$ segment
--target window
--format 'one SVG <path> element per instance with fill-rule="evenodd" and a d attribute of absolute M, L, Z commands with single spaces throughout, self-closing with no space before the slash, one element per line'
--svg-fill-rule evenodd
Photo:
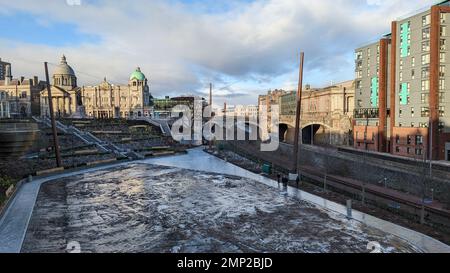
<path fill-rule="evenodd" d="M 415 71 L 413 68 L 411 71 L 411 79 L 415 79 Z"/>
<path fill-rule="evenodd" d="M 415 123 L 413 122 L 411 122 L 411 128 L 414 128 L 415 127 Z"/>
<path fill-rule="evenodd" d="M 403 125 L 400 121 L 399 126 L 399 127 L 403 127 Z"/>
<path fill-rule="evenodd" d="M 358 71 L 356 73 L 356 78 L 360 79 L 361 77 L 362 79 L 362 70 Z"/>
<path fill-rule="evenodd" d="M 426 28 L 422 30 L 422 39 L 430 39 L 430 28 Z"/>
<path fill-rule="evenodd" d="M 428 91 L 430 86 L 429 81 L 430 80 L 422 80 L 422 91 Z"/>
<path fill-rule="evenodd" d="M 442 24 L 445 24 L 446 22 L 446 14 L 444 13 L 440 13 L 440 19 Z"/>
<path fill-rule="evenodd" d="M 424 104 L 428 104 L 429 102 L 429 94 L 427 93 L 422 93 L 421 96 L 421 103 Z"/>
<path fill-rule="evenodd" d="M 358 107 L 362 107 L 362 100 L 359 99 L 357 102 Z"/>
<path fill-rule="evenodd" d="M 445 106 L 439 106 L 439 115 L 440 117 L 444 117 L 445 115 Z"/>
<path fill-rule="evenodd" d="M 399 73 L 399 81 L 403 81 L 403 73 L 401 70 Z"/>
<path fill-rule="evenodd" d="M 440 79 L 439 82 L 439 88 L 440 90 L 444 90 L 445 88 L 445 79 Z"/>
<path fill-rule="evenodd" d="M 441 39 L 440 42 L 440 50 L 446 50 L 446 39 Z"/>
<path fill-rule="evenodd" d="M 439 95 L 439 101 L 440 103 L 444 103 L 444 99 L 445 93 L 444 92 L 440 92 Z"/>
<path fill-rule="evenodd" d="M 416 137 L 415 141 L 416 145 L 422 145 L 423 143 L 423 136 L 421 135 L 416 135 Z"/>
<path fill-rule="evenodd" d="M 413 68 L 415 65 L 415 57 L 412 57 L 411 60 L 411 64 Z"/>
<path fill-rule="evenodd" d="M 419 122 L 419 127 L 422 128 L 428 128 L 428 123 L 425 123 L 421 122 L 420 124 Z"/>
<path fill-rule="evenodd" d="M 415 154 L 418 155 L 422 155 L 422 149 L 418 148 L 415 149 Z"/>
<path fill-rule="evenodd" d="M 441 26 L 440 29 L 440 36 L 443 37 L 441 36 L 446 36 L 446 26 Z"/>
<path fill-rule="evenodd" d="M 370 77 L 370 69 L 368 67 L 367 72 L 367 77 Z"/>
<path fill-rule="evenodd" d="M 445 52 L 441 52 L 440 55 L 440 62 L 443 63 L 446 61 L 446 56 Z"/>
<path fill-rule="evenodd" d="M 402 109 L 399 109 L 399 117 L 402 117 L 402 113 L 403 113 Z"/>
<path fill-rule="evenodd" d="M 441 65 L 439 71 L 439 76 L 441 77 L 445 77 L 445 65 Z"/>
<path fill-rule="evenodd" d="M 399 135 L 396 135 L 395 142 L 396 144 L 400 144 L 400 139 Z"/>
<path fill-rule="evenodd" d="M 429 67 L 423 67 L 422 66 L 421 73 L 422 78 L 429 78 Z"/>
<path fill-rule="evenodd" d="M 430 54 L 424 54 L 426 55 L 422 55 L 422 65 L 428 65 L 430 62 Z"/>
<path fill-rule="evenodd" d="M 429 52 L 430 50 L 430 41 L 428 40 L 423 42 L 422 43 L 422 52 Z"/>
<path fill-rule="evenodd" d="M 367 55 L 369 59 L 371 55 L 371 50 L 369 47 L 367 50 Z"/>
<path fill-rule="evenodd" d="M 401 71 L 403 68 L 403 59 L 400 59 L 399 68 Z"/>
<path fill-rule="evenodd" d="M 355 53 L 355 59 L 357 60 L 361 60 L 362 58 L 362 51 L 359 51 Z"/>
<path fill-rule="evenodd" d="M 431 20 L 431 15 L 429 14 L 422 17 L 422 26 L 426 26 L 430 24 Z"/>
<path fill-rule="evenodd" d="M 399 153 L 400 153 L 400 147 L 398 146 L 396 146 L 396 152 Z"/>
<path fill-rule="evenodd" d="M 422 107 L 421 110 L 421 117 L 429 117 L 429 107 Z"/>
<path fill-rule="evenodd" d="M 410 154 L 411 152 L 411 148 L 409 147 L 407 147 L 407 154 Z"/>
<path fill-rule="evenodd" d="M 407 135 L 407 143 L 409 146 L 412 142 L 412 137 L 409 135 Z"/>
<path fill-rule="evenodd" d="M 411 117 L 415 117 L 414 116 L 415 111 L 414 113 L 414 107 L 411 107 Z M 414 127 L 413 125 L 412 127 Z"/>

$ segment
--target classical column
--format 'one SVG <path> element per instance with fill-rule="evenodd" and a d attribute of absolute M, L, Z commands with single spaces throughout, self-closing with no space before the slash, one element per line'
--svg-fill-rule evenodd
<path fill-rule="evenodd" d="M 62 97 L 62 106 L 63 112 L 62 110 L 63 114 L 67 114 L 68 112 L 66 110 L 66 97 L 64 97 L 66 96 Z"/>
<path fill-rule="evenodd" d="M 8 118 L 12 117 L 10 115 L 10 104 L 7 100 L 6 102 L 6 114 L 7 118 Z"/>

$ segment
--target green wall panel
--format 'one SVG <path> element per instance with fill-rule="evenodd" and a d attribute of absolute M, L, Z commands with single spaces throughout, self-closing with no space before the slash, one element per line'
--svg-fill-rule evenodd
<path fill-rule="evenodd" d="M 410 44 L 408 40 L 408 37 L 410 33 L 409 23 L 408 22 L 406 23 L 401 24 L 401 36 L 400 53 L 401 57 L 407 57 L 408 55 L 408 49 L 410 46 Z"/>
<path fill-rule="evenodd" d="M 403 105 L 407 105 L 408 101 L 409 92 L 407 87 L 407 83 L 403 83 L 401 84 L 400 97 L 400 104 Z"/>
<path fill-rule="evenodd" d="M 373 77 L 371 83 L 372 81 L 371 88 L 371 96 L 370 98 L 372 107 L 378 107 L 379 86 L 378 77 Z"/>

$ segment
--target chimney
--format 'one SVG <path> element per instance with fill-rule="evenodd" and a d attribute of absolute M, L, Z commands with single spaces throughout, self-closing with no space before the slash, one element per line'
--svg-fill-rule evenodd
<path fill-rule="evenodd" d="M 39 83 L 38 78 L 39 77 L 35 76 L 33 78 L 33 86 L 37 86 Z"/>
<path fill-rule="evenodd" d="M 10 84 L 12 80 L 11 65 L 9 64 L 7 64 L 6 67 L 5 83 L 5 85 L 9 85 Z"/>

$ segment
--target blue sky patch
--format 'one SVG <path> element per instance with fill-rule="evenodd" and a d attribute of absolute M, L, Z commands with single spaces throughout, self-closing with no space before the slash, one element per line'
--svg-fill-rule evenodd
<path fill-rule="evenodd" d="M 41 17 L 29 13 L 17 12 L 13 14 L 3 15 L 0 16 L 0 25 L 5 26 L 2 30 L 2 38 L 26 43 L 37 44 L 42 44 L 50 46 L 61 46 L 74 45 L 88 43 L 98 43 L 101 37 L 94 35 L 80 32 L 75 24 L 60 22 L 54 22 L 45 20 Z"/>

